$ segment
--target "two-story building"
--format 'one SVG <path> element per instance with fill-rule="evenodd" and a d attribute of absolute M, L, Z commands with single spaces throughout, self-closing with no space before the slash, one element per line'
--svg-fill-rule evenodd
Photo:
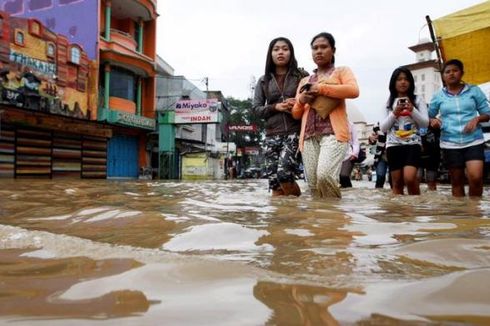
<path fill-rule="evenodd" d="M 98 121 L 103 121 L 112 125 L 113 135 L 108 143 L 107 161 L 108 165 L 107 172 L 108 177 L 137 177 L 140 170 L 151 167 L 151 147 L 149 143 L 150 133 L 155 130 L 156 77 L 156 0 L 99 0 L 100 4 L 98 13 L 100 29 L 98 37 L 99 41 L 99 76 L 98 80 L 99 100 Z"/>
<path fill-rule="evenodd" d="M 0 11 L 0 177 L 42 177 L 46 178 L 71 176 L 92 178 L 106 176 L 106 142 L 112 135 L 112 130 L 95 121 L 97 108 L 94 96 L 94 74 L 90 72 L 94 62 L 84 47 L 68 36 L 54 32 L 39 19 L 13 16 L 8 11 Z M 23 10 L 22 6 L 11 9 Z M 1 9 L 9 9 L 6 4 Z"/>

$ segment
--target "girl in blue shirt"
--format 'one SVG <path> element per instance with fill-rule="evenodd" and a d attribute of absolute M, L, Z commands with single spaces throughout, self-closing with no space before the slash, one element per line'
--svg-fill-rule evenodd
<path fill-rule="evenodd" d="M 481 197 L 483 189 L 484 147 L 483 133 L 479 123 L 490 120 L 490 110 L 487 98 L 479 87 L 467 84 L 462 81 L 464 70 L 463 64 L 460 60 L 454 59 L 446 62 L 443 67 L 443 79 L 445 87 L 433 96 L 429 108 L 430 123 L 432 127 L 441 129 L 440 146 L 443 152 L 444 160 L 450 174 L 452 189 L 452 196 L 461 197 L 465 196 L 464 186 L 465 182 L 465 167 L 469 186 L 469 196 Z"/>

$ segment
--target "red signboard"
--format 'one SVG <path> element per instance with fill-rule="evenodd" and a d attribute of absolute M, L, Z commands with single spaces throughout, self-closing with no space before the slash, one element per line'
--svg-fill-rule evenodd
<path fill-rule="evenodd" d="M 239 132 L 256 132 L 257 130 L 257 128 L 255 124 L 248 125 L 242 124 L 238 124 L 234 125 L 228 125 L 228 131 Z"/>
<path fill-rule="evenodd" d="M 259 148 L 257 147 L 245 147 L 244 150 L 245 154 L 254 155 L 258 155 L 259 153 Z"/>

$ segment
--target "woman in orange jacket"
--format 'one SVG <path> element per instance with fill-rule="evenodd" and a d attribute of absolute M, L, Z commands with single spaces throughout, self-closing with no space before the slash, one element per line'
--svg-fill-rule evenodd
<path fill-rule="evenodd" d="M 329 33 L 320 33 L 313 38 L 311 42 L 312 56 L 317 68 L 311 76 L 303 78 L 298 87 L 295 104 L 292 110 L 292 114 L 295 119 L 301 119 L 301 126 L 299 147 L 302 152 L 306 176 L 310 190 L 314 196 L 325 197 L 341 197 L 339 182 L 339 176 L 341 165 L 348 147 L 350 136 L 346 108 L 345 99 L 358 97 L 359 91 L 356 79 L 349 67 L 335 67 L 335 38 Z"/>

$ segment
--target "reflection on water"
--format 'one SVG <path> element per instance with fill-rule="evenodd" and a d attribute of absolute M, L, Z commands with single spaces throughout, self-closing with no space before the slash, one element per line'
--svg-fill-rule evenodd
<path fill-rule="evenodd" d="M 345 299 L 347 295 L 347 290 L 333 290 L 322 287 L 294 284 L 289 284 L 259 281 L 254 288 L 254 295 L 274 311 L 267 322 L 264 324 L 271 325 L 339 325 L 334 316 L 328 311 L 329 307 Z"/>
<path fill-rule="evenodd" d="M 87 278 L 98 278 L 117 273 L 122 273 L 139 265 L 136 261 L 117 259 L 95 261 L 84 257 L 74 257 L 62 259 L 43 259 L 26 257 L 25 253 L 18 249 L 0 250 L 0 281 L 1 285 L 0 296 L 0 315 L 24 316 L 28 317 L 73 318 L 79 317 L 100 318 L 128 316 L 138 313 L 145 313 L 149 307 L 149 302 L 141 291 L 120 290 L 107 293 L 99 297 L 88 300 L 61 300 L 55 296 L 58 291 L 65 291 L 72 286 Z"/>
<path fill-rule="evenodd" d="M 389 190 L 374 190 L 371 183 L 354 183 L 355 188 L 346 190 L 341 200 L 314 200 L 307 195 L 299 198 L 271 198 L 267 192 L 265 180 L 210 182 L 82 181 L 1 180 L 0 198 L 0 320 L 42 324 L 86 324 L 86 319 L 97 319 L 102 323 L 154 324 L 164 320 L 169 324 L 258 325 L 340 325 L 358 323 L 362 325 L 384 325 L 442 323 L 490 324 L 490 203 L 486 189 L 482 201 L 453 199 L 447 186 L 437 193 L 423 191 L 421 196 L 393 197 Z"/>

